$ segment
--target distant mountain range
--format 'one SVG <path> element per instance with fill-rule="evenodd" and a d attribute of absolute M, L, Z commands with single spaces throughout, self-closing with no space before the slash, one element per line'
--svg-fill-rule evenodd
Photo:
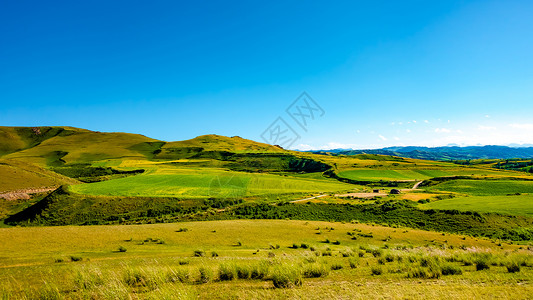
<path fill-rule="evenodd" d="M 389 147 L 378 149 L 357 150 L 349 149 L 317 150 L 309 152 L 320 154 L 347 155 L 370 154 L 389 155 L 410 158 L 441 161 L 450 160 L 488 159 L 501 159 L 524 158 L 526 159 L 533 158 L 533 147 L 520 147 L 498 146 L 473 146 L 461 147 L 455 146 L 433 147 L 409 146 L 398 146 L 394 147 Z"/>

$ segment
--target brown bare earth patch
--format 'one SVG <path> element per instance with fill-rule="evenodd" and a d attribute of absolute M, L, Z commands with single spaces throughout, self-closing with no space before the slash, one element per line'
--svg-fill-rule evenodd
<path fill-rule="evenodd" d="M 380 197 L 384 197 L 388 195 L 385 193 L 348 193 L 346 194 L 337 194 L 334 196 L 339 197 L 348 197 L 365 198 Z"/>
<path fill-rule="evenodd" d="M 22 189 L 8 192 L 0 193 L 0 198 L 7 200 L 31 199 L 31 194 L 40 193 L 56 190 L 57 186 L 53 187 L 46 187 L 36 188 Z"/>

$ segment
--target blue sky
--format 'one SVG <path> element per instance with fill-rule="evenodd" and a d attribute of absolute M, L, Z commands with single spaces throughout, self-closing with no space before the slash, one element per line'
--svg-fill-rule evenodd
<path fill-rule="evenodd" d="M 455 143 L 459 145 L 533 143 L 533 17 L 533 1 L 173 1 L 46 1 L 1 1 L 0 9 L 0 126 L 68 125 L 101 131 L 133 132 L 168 141 L 186 139 L 205 134 L 237 135 L 260 141 L 262 133 L 280 116 L 300 137 L 291 148 L 370 148 L 397 145 L 418 145 L 435 146 Z M 305 90 L 325 112 L 309 121 L 305 128 L 299 127 L 285 110 Z"/>

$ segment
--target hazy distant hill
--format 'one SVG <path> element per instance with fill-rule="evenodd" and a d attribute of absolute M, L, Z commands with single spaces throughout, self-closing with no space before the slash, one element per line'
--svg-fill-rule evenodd
<path fill-rule="evenodd" d="M 345 155 L 368 154 L 373 154 L 390 155 L 409 158 L 432 160 L 457 160 L 480 159 L 500 159 L 523 158 L 533 158 L 533 147 L 525 147 L 519 148 L 503 146 L 477 146 L 459 147 L 455 146 L 449 147 L 428 147 L 409 146 L 405 147 L 390 147 L 379 149 L 357 150 L 348 150 L 344 149 L 311 151 L 314 153 L 324 154 L 329 153 L 336 155 L 340 154 Z"/>

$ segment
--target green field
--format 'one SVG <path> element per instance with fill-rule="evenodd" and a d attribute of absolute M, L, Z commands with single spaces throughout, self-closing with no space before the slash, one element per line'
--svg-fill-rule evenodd
<path fill-rule="evenodd" d="M 164 174 L 154 173 L 94 183 L 71 186 L 73 192 L 92 195 L 133 196 L 163 196 L 186 197 L 242 197 L 272 194 L 319 192 L 328 192 L 353 189 L 353 185 L 343 183 L 333 180 L 324 179 L 304 178 L 266 174 L 256 174 L 240 172 L 233 172 L 208 168 L 204 169 L 165 169 Z"/>
<path fill-rule="evenodd" d="M 486 176 L 503 174 L 504 173 L 492 170 L 469 168 L 455 168 L 443 167 L 439 169 L 419 169 L 414 167 L 407 169 L 360 169 L 346 170 L 339 172 L 339 176 L 353 180 L 368 181 L 373 181 L 384 180 L 388 181 L 403 180 L 422 180 L 436 177 L 440 177 L 462 175 L 477 175 Z"/>
<path fill-rule="evenodd" d="M 533 193 L 533 181 L 509 180 L 450 180 L 431 187 L 430 190 L 451 191 L 449 192 L 461 193 L 478 196 L 491 196 L 512 194 L 519 193 Z"/>
<path fill-rule="evenodd" d="M 509 297 L 524 299 L 531 294 L 533 275 L 533 256 L 516 245 L 504 244 L 500 246 L 489 240 L 408 229 L 398 229 L 360 224 L 279 220 L 193 222 L 174 224 L 116 226 L 5 228 L 0 230 L 0 239 L 4 241 L 0 250 L 0 296 L 4 299 L 263 299 L 316 299 L 331 298 L 364 299 L 380 297 L 391 299 L 464 298 Z M 513 273 L 506 268 L 518 263 L 520 271 Z M 486 269 L 477 270 L 480 263 L 488 264 Z M 274 288 L 283 283 L 292 288 Z"/>
<path fill-rule="evenodd" d="M 436 201 L 418 206 L 425 209 L 438 209 L 451 210 L 455 209 L 463 211 L 494 212 L 503 213 L 513 215 L 520 215 L 533 217 L 533 195 L 529 194 L 524 195 L 500 196 L 480 196 L 460 197 Z"/>

